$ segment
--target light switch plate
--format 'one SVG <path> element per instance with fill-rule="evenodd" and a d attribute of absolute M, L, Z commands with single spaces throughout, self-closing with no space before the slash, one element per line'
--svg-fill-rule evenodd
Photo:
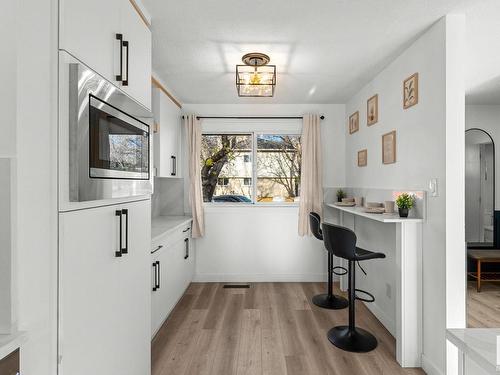
<path fill-rule="evenodd" d="M 438 187 L 438 182 L 437 178 L 432 178 L 429 182 L 429 190 L 432 197 L 437 197 L 439 196 Z"/>

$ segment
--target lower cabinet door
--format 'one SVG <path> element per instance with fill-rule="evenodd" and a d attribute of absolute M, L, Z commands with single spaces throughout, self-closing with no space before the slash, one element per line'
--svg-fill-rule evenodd
<path fill-rule="evenodd" d="M 152 284 L 150 289 L 152 290 L 152 323 L 151 328 L 152 336 L 154 336 L 184 293 L 191 280 L 187 281 L 186 277 L 187 273 L 186 266 L 190 258 L 185 258 L 186 254 L 186 242 L 182 239 L 158 251 L 152 259 L 151 263 L 152 279 Z"/>
<path fill-rule="evenodd" d="M 150 297 L 148 289 L 149 277 L 149 230 L 150 201 L 143 201 L 119 206 L 103 207 L 59 214 L 59 333 L 58 342 L 60 358 L 59 375 L 86 375 L 90 374 L 125 375 L 150 374 L 150 362 L 149 330 L 150 322 Z M 124 209 L 128 211 L 128 226 L 126 226 L 127 217 L 122 215 L 122 227 L 120 231 L 120 214 Z M 128 236 L 128 246 L 127 253 L 121 254 L 126 240 Z M 122 247 L 120 247 L 120 232 L 122 236 Z"/>

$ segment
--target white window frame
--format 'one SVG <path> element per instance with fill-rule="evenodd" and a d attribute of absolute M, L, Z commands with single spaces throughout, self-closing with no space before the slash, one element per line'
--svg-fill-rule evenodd
<path fill-rule="evenodd" d="M 257 139 L 258 135 L 277 135 L 302 136 L 301 132 L 297 131 L 296 132 L 290 131 L 267 131 L 263 130 L 253 131 L 220 131 L 213 130 L 209 131 L 203 131 L 201 136 L 208 135 L 220 135 L 224 134 L 233 135 L 252 135 L 252 151 L 251 155 L 252 171 L 252 203 L 242 202 L 237 203 L 213 202 L 204 202 L 204 205 L 221 207 L 224 206 L 231 206 L 274 207 L 297 207 L 300 202 L 257 202 L 257 181 L 258 183 L 257 174 Z"/>

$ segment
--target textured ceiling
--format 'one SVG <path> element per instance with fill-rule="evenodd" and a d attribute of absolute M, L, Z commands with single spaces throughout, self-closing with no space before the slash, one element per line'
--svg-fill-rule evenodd
<path fill-rule="evenodd" d="M 419 35 L 446 13 L 468 13 L 479 5 L 485 10 L 472 12 L 482 30 L 488 27 L 480 23 L 481 13 L 488 13 L 488 7 L 498 6 L 499 0 L 273 0 L 245 2 L 240 0 L 142 0 L 152 16 L 153 30 L 153 69 L 182 103 L 343 103 L 368 82 Z M 255 51 L 270 55 L 272 64 L 276 64 L 278 72 L 275 98 L 238 98 L 234 83 L 235 65 L 240 63 L 242 54 Z M 467 78 L 468 87 L 484 85 L 492 74 L 482 69 L 480 74 Z M 478 55 L 486 53 L 482 43 L 476 43 L 478 53 L 468 61 L 468 66 L 485 60 Z M 490 21 L 494 22 L 493 15 L 489 14 Z"/>

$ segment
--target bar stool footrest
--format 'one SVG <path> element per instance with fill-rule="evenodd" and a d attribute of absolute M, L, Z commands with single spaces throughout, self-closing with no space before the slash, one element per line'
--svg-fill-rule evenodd
<path fill-rule="evenodd" d="M 355 289 L 355 293 L 360 293 L 369 296 L 369 298 L 358 297 L 358 296 L 359 295 L 355 294 L 355 298 L 358 300 L 360 300 L 367 303 L 371 303 L 375 301 L 375 297 L 370 293 L 364 290 L 359 289 Z"/>
<path fill-rule="evenodd" d="M 343 276 L 347 274 L 348 274 L 348 270 L 344 267 L 340 266 L 336 266 L 332 268 L 332 272 L 336 275 L 339 276 Z M 335 270 L 339 269 L 343 272 L 341 272 Z"/>

